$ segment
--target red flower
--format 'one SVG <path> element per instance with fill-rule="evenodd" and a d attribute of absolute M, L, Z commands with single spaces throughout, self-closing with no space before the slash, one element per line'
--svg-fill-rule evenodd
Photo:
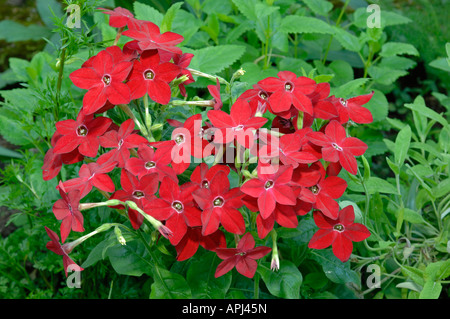
<path fill-rule="evenodd" d="M 171 161 L 170 152 L 167 152 L 164 148 L 155 150 L 148 145 L 144 144 L 140 144 L 137 153 L 139 158 L 132 157 L 126 161 L 125 168 L 140 179 L 144 176 L 149 174 L 156 173 L 158 174 L 158 180 L 161 181 L 166 176 L 171 177 L 174 181 L 178 181 L 177 177 L 173 169 L 169 165 Z"/>
<path fill-rule="evenodd" d="M 57 122 L 56 125 L 57 132 L 62 135 L 56 142 L 53 151 L 56 154 L 62 154 L 69 153 L 78 148 L 79 153 L 88 157 L 96 157 L 97 155 L 99 144 L 99 137 L 110 127 L 112 120 L 105 117 L 100 117 L 94 118 L 93 115 L 86 115 L 82 112 L 79 112 L 76 120 L 70 119 Z"/>
<path fill-rule="evenodd" d="M 203 129 L 201 125 L 202 119 L 202 114 L 197 114 L 188 118 L 182 125 L 178 123 L 176 128 L 172 132 L 172 140 L 169 141 L 155 142 L 149 144 L 158 148 L 164 148 L 171 156 L 171 164 L 177 175 L 182 174 L 190 165 L 192 156 L 196 158 L 202 158 L 208 155 L 204 153 L 205 147 L 209 145 L 208 141 L 203 138 Z"/>
<path fill-rule="evenodd" d="M 126 162 L 130 157 L 130 153 L 129 149 L 138 147 L 141 143 L 148 143 L 148 141 L 143 137 L 137 134 L 133 133 L 135 125 L 133 119 L 128 119 L 122 123 L 118 131 L 114 130 L 110 130 L 100 137 L 99 140 L 101 146 L 107 148 L 115 148 L 107 153 L 111 161 L 118 161 L 118 167 L 123 168 Z"/>
<path fill-rule="evenodd" d="M 334 176 L 325 177 L 325 170 L 320 162 L 318 162 L 311 165 L 311 168 L 315 169 L 320 173 L 320 177 L 315 185 L 311 185 L 311 183 L 316 177 L 310 172 L 305 174 L 311 174 L 307 177 L 302 179 L 300 183 L 300 179 L 296 179 L 297 183 L 305 185 L 307 178 L 309 183 L 305 186 L 302 187 L 299 195 L 299 199 L 313 204 L 313 208 L 320 210 L 325 215 L 330 218 L 335 219 L 337 218 L 339 211 L 339 204 L 334 200 L 342 196 L 347 187 L 347 182 L 340 177 Z"/>
<path fill-rule="evenodd" d="M 134 65 L 127 84 L 131 91 L 131 99 L 137 99 L 142 97 L 148 93 L 151 99 L 156 102 L 162 104 L 168 104 L 171 97 L 171 89 L 169 83 L 178 76 L 180 72 L 180 68 L 176 65 L 170 62 L 160 63 L 160 57 L 157 50 L 147 50 L 142 54 L 139 61 L 135 60 Z"/>
<path fill-rule="evenodd" d="M 61 241 L 64 243 L 69 234 L 71 230 L 78 232 L 84 232 L 83 221 L 83 216 L 79 210 L 80 192 L 79 190 L 74 190 L 67 193 L 61 180 L 57 188 L 62 198 L 56 201 L 53 206 L 52 210 L 57 220 L 62 220 L 60 231 L 61 235 Z"/>
<path fill-rule="evenodd" d="M 354 175 L 357 173 L 357 162 L 355 156 L 359 156 L 364 154 L 368 147 L 364 142 L 354 137 L 346 137 L 346 132 L 344 127 L 333 119 L 325 128 L 325 134 L 321 132 L 314 132 L 307 134 L 311 142 L 322 147 L 322 154 L 323 160 L 330 162 L 339 162 L 345 170 Z"/>
<path fill-rule="evenodd" d="M 268 217 L 264 219 L 261 214 L 258 214 L 256 220 L 258 236 L 262 239 L 266 237 L 268 233 L 272 230 L 276 221 L 280 226 L 288 228 L 296 228 L 298 225 L 297 213 L 293 206 L 283 205 L 277 203 L 274 210 Z"/>
<path fill-rule="evenodd" d="M 105 105 L 107 101 L 114 105 L 130 103 L 130 89 L 123 82 L 128 76 L 132 68 L 132 62 L 124 60 L 116 59 L 121 54 L 111 53 L 117 50 L 122 51 L 117 46 L 117 49 L 102 50 L 94 57 L 90 60 L 90 67 L 85 66 L 71 73 L 69 77 L 76 87 L 89 90 L 84 96 L 83 101 L 83 112 L 86 114 L 92 114 Z"/>
<path fill-rule="evenodd" d="M 160 30 L 158 26 L 152 22 L 139 20 L 130 21 L 128 26 L 129 30 L 124 31 L 122 34 L 131 38 L 139 41 L 138 46 L 143 50 L 161 49 L 167 51 L 178 54 L 182 54 L 181 49 L 175 46 L 180 43 L 184 40 L 183 36 L 172 32 L 166 32 L 160 35 Z"/>
<path fill-rule="evenodd" d="M 230 172 L 230 168 L 225 165 L 217 164 L 209 168 L 206 163 L 200 163 L 194 170 L 191 175 L 191 181 L 199 186 L 199 188 L 209 188 L 211 182 L 215 175 L 221 171 L 223 171 L 227 177 Z"/>
<path fill-rule="evenodd" d="M 183 82 L 178 85 L 180 92 L 182 96 L 186 97 L 186 92 L 185 85 L 195 82 L 195 81 L 190 71 L 188 70 L 187 69 L 194 55 L 190 53 L 184 53 L 182 54 L 175 54 L 173 57 L 173 63 L 178 66 L 180 67 L 181 71 L 179 75 L 176 77 L 179 77 L 185 75 L 189 78 L 188 80 Z"/>
<path fill-rule="evenodd" d="M 201 226 L 201 212 L 194 204 L 192 192 L 196 185 L 191 183 L 185 184 L 181 187 L 169 177 L 165 177 L 161 183 L 159 191 L 159 198 L 156 198 L 147 204 L 144 210 L 150 214 L 150 215 L 159 220 L 166 220 L 165 226 L 169 228 L 173 234 L 169 239 L 173 246 L 178 244 L 187 232 L 188 227 Z"/>
<path fill-rule="evenodd" d="M 270 95 L 270 93 L 264 90 L 257 84 L 255 84 L 252 89 L 249 89 L 243 92 L 239 97 L 239 99 L 243 99 L 249 102 L 251 106 L 258 106 L 258 103 L 265 104 L 269 104 L 268 99 Z M 253 109 L 253 114 L 256 113 L 256 108 Z M 266 113 L 265 112 L 268 108 L 266 107 L 262 113 Z"/>
<path fill-rule="evenodd" d="M 51 139 L 51 147 L 46 153 L 44 157 L 42 169 L 43 171 L 43 179 L 46 181 L 50 180 L 57 176 L 61 169 L 63 164 L 71 164 L 80 162 L 84 159 L 83 155 L 79 153 L 78 148 L 74 149 L 72 152 L 61 154 L 55 154 L 54 147 L 59 138 L 63 136 L 56 130 Z"/>
<path fill-rule="evenodd" d="M 364 95 L 354 97 L 346 100 L 342 98 L 337 98 L 333 96 L 328 99 L 334 104 L 338 111 L 338 120 L 341 124 L 348 123 L 349 119 L 356 123 L 361 124 L 373 123 L 373 117 L 370 111 L 366 108 L 361 106 L 370 101 L 374 93 L 373 91 L 372 93 Z"/>
<path fill-rule="evenodd" d="M 286 119 L 277 115 L 272 121 L 271 127 L 279 130 L 280 133 L 287 134 L 295 132 L 295 128 L 293 124 L 291 119 Z"/>
<path fill-rule="evenodd" d="M 84 269 L 77 265 L 68 255 L 71 251 L 71 249 L 66 245 L 62 245 L 60 244 L 58 235 L 53 231 L 45 226 L 44 226 L 47 233 L 51 240 L 51 241 L 47 242 L 46 247 L 46 248 L 55 253 L 59 255 L 63 256 L 63 265 L 66 277 L 67 277 L 68 273 L 68 270 L 69 266 L 75 265 L 77 270 L 80 271 L 84 270 Z"/>
<path fill-rule="evenodd" d="M 111 172 L 116 166 L 118 162 L 105 161 L 105 155 L 100 156 L 97 162 L 85 164 L 82 165 L 79 171 L 79 177 L 64 182 L 63 184 L 66 190 L 69 192 L 73 190 L 81 190 L 80 198 L 84 198 L 92 189 L 94 186 L 103 191 L 111 193 L 115 191 L 115 186 L 111 178 L 107 173 Z"/>
<path fill-rule="evenodd" d="M 218 248 L 226 248 L 226 239 L 224 234 L 221 230 L 217 230 L 217 231 L 207 236 L 202 235 L 201 227 L 188 227 L 187 232 L 180 241 L 175 247 L 177 254 L 177 261 L 181 261 L 186 260 L 192 257 L 197 251 L 200 245 L 207 250 L 214 251 Z"/>
<path fill-rule="evenodd" d="M 251 179 L 245 182 L 241 187 L 241 191 L 246 194 L 258 199 L 258 207 L 264 219 L 268 218 L 273 212 L 277 203 L 285 205 L 296 205 L 296 196 L 289 184 L 291 181 L 293 170 L 292 166 L 280 166 L 276 172 L 272 174 L 262 174 L 260 166 L 258 164 L 258 178 Z"/>
<path fill-rule="evenodd" d="M 220 135 L 216 130 L 214 137 L 214 143 L 226 144 L 231 142 L 235 139 L 241 145 L 247 148 L 251 148 L 254 142 L 254 135 L 252 131 L 260 128 L 267 122 L 267 118 L 257 117 L 253 117 L 251 108 L 248 102 L 239 98 L 231 107 L 230 114 L 228 114 L 221 110 L 212 110 L 208 111 L 207 115 L 214 127 L 220 131 Z"/>
<path fill-rule="evenodd" d="M 237 248 L 217 248 L 216 250 L 217 256 L 223 260 L 218 266 L 215 273 L 216 278 L 221 276 L 227 273 L 235 267 L 239 273 L 249 278 L 253 278 L 257 268 L 257 264 L 256 259 L 262 258 L 271 252 L 271 248 L 263 246 L 255 247 L 255 241 L 250 233 L 246 233 L 239 241 Z"/>
<path fill-rule="evenodd" d="M 334 104 L 330 101 L 328 99 L 330 92 L 330 87 L 329 83 L 318 83 L 314 92 L 308 95 L 311 100 L 313 107 L 314 112 L 313 117 L 327 120 L 337 117 L 338 113 Z"/>
<path fill-rule="evenodd" d="M 353 249 L 353 242 L 359 242 L 364 240 L 370 236 L 370 233 L 364 224 L 354 223 L 354 208 L 350 205 L 342 209 L 337 220 L 330 219 L 319 212 L 314 212 L 313 216 L 315 223 L 320 229 L 312 237 L 308 245 L 309 248 L 318 249 L 323 249 L 329 247 L 331 244 L 334 255 L 343 262 L 348 261 Z"/>
<path fill-rule="evenodd" d="M 262 89 L 271 94 L 268 100 L 270 108 L 273 113 L 280 113 L 289 111 L 292 105 L 298 110 L 313 115 L 313 107 L 310 98 L 305 95 L 310 94 L 314 91 L 317 83 L 313 80 L 302 76 L 298 77 L 293 73 L 289 71 L 282 71 L 277 74 L 279 78 L 269 77 L 258 82 L 258 84 Z"/>
<path fill-rule="evenodd" d="M 220 85 L 218 77 L 216 80 L 217 80 L 216 85 L 208 85 L 207 88 L 209 92 L 213 97 L 213 101 L 214 103 L 213 108 L 214 106 L 214 110 L 219 110 L 222 108 L 223 104 L 221 99 L 220 90 Z"/>
<path fill-rule="evenodd" d="M 134 15 L 128 10 L 120 7 L 118 7 L 113 10 L 110 10 L 102 8 L 98 8 L 99 10 L 103 10 L 104 15 L 105 14 L 110 15 L 109 24 L 112 27 L 118 28 L 122 28 L 126 26 L 129 22 L 129 21 L 134 19 Z"/>
<path fill-rule="evenodd" d="M 122 169 L 120 181 L 121 183 L 122 189 L 113 193 L 110 199 L 117 199 L 123 201 L 133 201 L 139 208 L 144 209 L 145 205 L 156 197 L 155 194 L 158 188 L 158 181 L 157 174 L 146 175 L 140 179 L 138 179 L 126 170 Z M 128 208 L 128 215 L 131 223 L 134 229 L 138 229 L 141 225 L 144 218 L 138 211 Z M 118 206 L 123 209 L 122 205 Z"/>
<path fill-rule="evenodd" d="M 236 234 L 243 234 L 245 231 L 245 222 L 243 217 L 238 209 L 243 206 L 242 198 L 245 196 L 238 187 L 230 189 L 230 183 L 225 172 L 219 171 L 212 179 L 208 188 L 201 188 L 195 191 L 193 194 L 194 199 L 203 211 L 201 216 L 203 228 L 202 233 L 204 236 L 209 235 L 216 231 L 221 223 L 228 232 Z"/>

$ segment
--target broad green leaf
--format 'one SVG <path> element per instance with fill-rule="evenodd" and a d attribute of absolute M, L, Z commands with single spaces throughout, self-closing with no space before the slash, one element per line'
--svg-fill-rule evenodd
<path fill-rule="evenodd" d="M 404 70 L 398 70 L 384 67 L 376 66 L 371 66 L 368 70 L 368 74 L 378 83 L 384 85 L 390 85 L 395 82 L 398 78 L 402 77 L 408 74 L 408 72 Z"/>
<path fill-rule="evenodd" d="M 369 178 L 370 179 L 366 182 L 366 186 L 368 191 L 370 195 L 377 193 L 393 194 L 397 194 L 397 190 L 395 186 L 387 181 L 383 179 L 376 177 L 373 176 Z M 352 182 L 348 184 L 349 189 L 359 192 L 364 192 L 364 189 L 362 185 L 359 185 L 355 183 Z"/>
<path fill-rule="evenodd" d="M 441 293 L 442 289 L 442 285 L 440 282 L 430 281 L 426 281 L 420 293 L 419 298 L 420 299 L 438 299 Z"/>
<path fill-rule="evenodd" d="M 36 8 L 38 11 L 42 21 L 43 21 L 45 25 L 51 28 L 55 27 L 54 26 L 54 22 L 53 19 L 54 17 L 58 18 L 62 16 L 63 16 L 61 5 L 58 1 L 54 0 L 36 0 Z"/>
<path fill-rule="evenodd" d="M 281 23 L 280 30 L 281 32 L 290 33 L 310 33 L 331 34 L 335 34 L 335 30 L 331 26 L 325 22 L 319 19 L 311 17 L 300 16 L 294 15 L 290 15 L 283 18 Z"/>
<path fill-rule="evenodd" d="M 403 217 L 403 219 L 411 223 L 416 224 L 425 223 L 425 221 L 421 214 L 413 210 L 408 208 L 404 208 Z"/>
<path fill-rule="evenodd" d="M 373 117 L 373 121 L 376 122 L 384 121 L 388 115 L 389 105 L 388 101 L 384 93 L 376 89 L 373 90 L 374 93 L 371 99 L 368 103 L 364 104 L 363 107 L 368 108 L 371 112 Z M 370 152 L 370 150 L 367 151 Z"/>
<path fill-rule="evenodd" d="M 150 6 L 139 2 L 134 2 L 133 5 L 135 16 L 135 18 L 141 20 L 150 21 L 155 24 L 159 26 L 161 26 L 162 20 L 163 22 L 164 15 L 157 10 Z"/>
<path fill-rule="evenodd" d="M 135 276 L 140 276 L 145 273 L 150 275 L 152 270 L 152 265 L 146 252 L 144 245 L 139 241 L 135 240 L 130 242 L 125 245 L 118 244 L 112 247 L 108 248 L 106 255 L 108 256 L 112 266 L 117 273 L 122 275 Z"/>
<path fill-rule="evenodd" d="M 198 33 L 199 28 L 203 25 L 203 21 L 202 21 L 197 18 L 192 14 L 182 9 L 176 11 L 175 17 L 172 23 L 172 32 L 178 33 L 184 37 L 183 42 L 179 45 L 186 45 L 193 36 Z"/>
<path fill-rule="evenodd" d="M 264 263 L 260 264 L 257 270 L 261 276 L 267 288 L 271 294 L 277 297 L 289 299 L 298 299 L 300 294 L 300 288 L 302 284 L 303 280 L 302 274 L 295 265 L 291 262 L 287 260 L 280 260 L 280 268 L 278 271 L 274 271 L 270 270 L 270 263 Z"/>
<path fill-rule="evenodd" d="M 391 11 L 387 11 L 380 7 L 380 11 L 378 12 L 380 15 L 381 28 L 384 28 L 388 26 L 406 24 L 412 22 L 412 20 L 406 17 Z M 367 7 L 363 6 L 354 11 L 354 23 L 356 27 L 361 28 L 367 28 L 368 26 L 367 22 L 369 18 L 370 18 L 372 14 L 378 14 L 372 11 L 367 11 Z"/>
<path fill-rule="evenodd" d="M 380 54 L 383 57 L 390 57 L 400 55 L 408 55 L 419 56 L 419 52 L 417 50 L 412 44 L 406 43 L 392 42 L 388 42 L 383 45 Z"/>
<path fill-rule="evenodd" d="M 232 276 L 231 271 L 221 277 L 215 278 L 215 271 L 218 264 L 221 260 L 217 258 L 216 254 L 212 253 L 207 253 L 202 255 L 199 259 L 192 261 L 187 272 L 186 278 L 192 292 L 192 297 L 199 299 L 223 299 L 225 296 L 231 284 Z"/>
<path fill-rule="evenodd" d="M 333 7 L 333 3 L 330 2 L 325 0 L 303 0 L 303 1 L 315 14 L 323 16 L 327 16 Z"/>
<path fill-rule="evenodd" d="M 353 80 L 342 85 L 336 88 L 331 88 L 331 92 L 330 95 L 334 95 L 337 97 L 347 98 L 353 96 L 355 91 L 363 85 L 370 79 L 366 78 L 359 78 L 354 80 Z"/>
<path fill-rule="evenodd" d="M 243 15 L 250 20 L 255 21 L 257 21 L 258 17 L 255 12 L 255 9 L 256 5 L 260 2 L 257 0 L 232 0 L 232 1 Z"/>
<path fill-rule="evenodd" d="M 208 47 L 197 50 L 186 49 L 182 51 L 192 53 L 195 55 L 191 61 L 191 67 L 199 70 L 206 73 L 211 74 L 216 74 L 220 72 L 227 67 L 228 67 L 238 60 L 244 53 L 246 49 L 244 46 L 236 45 L 220 45 L 216 46 Z"/>
<path fill-rule="evenodd" d="M 344 49 L 355 52 L 359 52 L 360 51 L 362 46 L 357 37 L 349 32 L 339 27 L 333 26 L 334 34 L 334 38 L 342 45 Z"/>
<path fill-rule="evenodd" d="M 270 6 L 264 2 L 263 2 L 255 5 L 255 14 L 258 18 L 259 19 L 265 19 L 270 15 L 280 9 L 279 8 L 278 6 Z"/>
<path fill-rule="evenodd" d="M 345 61 L 341 60 L 335 60 L 337 61 L 332 61 L 328 66 L 328 68 L 332 70 L 335 75 L 335 77 L 331 80 L 331 84 L 335 86 L 339 86 L 344 84 L 354 79 L 354 74 L 353 69 L 349 63 Z"/>
<path fill-rule="evenodd" d="M 429 65 L 435 68 L 445 71 L 450 72 L 450 66 L 448 60 L 450 59 L 446 58 L 437 58 L 429 63 Z"/>
<path fill-rule="evenodd" d="M 179 274 L 171 272 L 167 270 L 155 265 L 154 267 L 153 274 L 154 282 L 151 287 L 150 299 L 187 299 L 192 298 L 191 290 L 189 286 L 184 277 Z"/>
<path fill-rule="evenodd" d="M 178 11 L 183 3 L 184 2 L 177 2 L 172 4 L 165 14 L 161 22 L 161 33 L 172 31 L 172 24 Z"/>
<path fill-rule="evenodd" d="M 313 258 L 315 260 L 321 265 L 326 276 L 332 281 L 339 284 L 343 284 L 351 282 L 355 284 L 357 287 L 361 287 L 361 280 L 359 275 L 354 271 L 350 267 L 350 263 L 346 262 L 344 263 L 334 256 L 333 252 L 329 249 L 320 250 L 314 251 Z"/>
<path fill-rule="evenodd" d="M 400 167 L 402 166 L 406 158 L 408 150 L 410 145 L 411 139 L 411 129 L 409 125 L 406 125 L 398 134 L 395 141 L 395 153 L 394 151 L 395 160 L 396 164 Z"/>
<path fill-rule="evenodd" d="M 411 266 L 403 265 L 402 267 L 402 271 L 404 275 L 405 275 L 411 279 L 416 283 L 421 286 L 425 285 L 424 284 L 424 281 L 423 276 L 424 272 L 421 270 L 417 268 L 415 268 Z"/>
<path fill-rule="evenodd" d="M 0 22 L 0 40 L 4 40 L 7 42 L 15 42 L 19 41 L 40 40 L 44 37 L 49 37 L 51 34 L 50 30 L 46 27 L 38 25 L 32 25 L 26 26 L 12 20 L 4 20 Z"/>
<path fill-rule="evenodd" d="M 422 287 L 418 285 L 414 282 L 410 282 L 410 281 L 408 282 L 403 282 L 396 285 L 396 288 L 407 289 L 412 290 L 418 292 L 420 292 L 422 288 Z"/>
<path fill-rule="evenodd" d="M 439 183 L 434 187 L 432 191 L 436 199 L 447 195 L 450 194 L 450 179 L 448 178 Z"/>

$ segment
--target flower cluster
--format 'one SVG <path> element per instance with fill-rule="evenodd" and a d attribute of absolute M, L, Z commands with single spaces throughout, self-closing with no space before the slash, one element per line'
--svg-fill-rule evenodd
<path fill-rule="evenodd" d="M 255 247 L 254 238 L 248 230 L 244 216 L 251 211 L 256 217 L 257 236 L 263 240 L 274 228 L 276 223 L 282 227 L 293 228 L 298 227 L 298 218 L 312 212 L 319 230 L 312 238 L 309 247 L 319 249 L 332 245 L 334 254 L 343 261 L 348 260 L 352 251 L 352 243 L 366 239 L 370 234 L 365 226 L 355 223 L 352 207 L 340 208 L 337 200 L 347 189 L 347 181 L 337 176 L 342 169 L 354 175 L 358 170 L 356 157 L 364 154 L 368 146 L 357 138 L 348 136 L 346 128 L 353 123 L 362 124 L 372 122 L 372 114 L 363 105 L 369 101 L 373 93 L 344 100 L 330 95 L 330 86 L 287 71 L 278 72 L 278 76 L 263 79 L 234 100 L 228 112 L 222 101 L 219 81 L 207 87 L 213 98 L 197 105 L 211 108 L 206 113 L 193 115 L 184 122 L 167 119 L 173 130 L 171 140 L 152 141 L 135 127 L 137 123 L 128 105 L 134 100 L 148 97 L 155 103 L 168 106 L 173 100 L 173 88 L 178 88 L 181 95 L 187 96 L 185 85 L 195 81 L 188 67 L 193 55 L 182 52 L 176 45 L 183 41 L 183 36 L 170 32 L 161 33 L 159 27 L 152 22 L 137 20 L 128 10 L 117 8 L 113 10 L 102 9 L 110 18 L 110 25 L 118 29 L 118 34 L 132 39 L 121 48 L 115 45 L 106 48 L 87 60 L 79 69 L 69 75 L 75 87 L 86 90 L 77 119 L 59 121 L 42 167 L 44 180 L 49 180 L 57 176 L 62 166 L 87 161 L 80 169 L 78 177 L 59 183 L 58 187 L 61 197 L 53 206 L 55 217 L 61 221 L 61 242 L 65 242 L 71 231 L 84 232 L 81 202 L 95 187 L 107 197 L 110 207 L 124 209 L 133 228 L 138 230 L 145 220 L 150 219 L 175 248 L 179 262 L 191 258 L 200 246 L 215 252 L 224 261 L 217 267 L 216 276 L 221 276 L 235 267 L 244 276 L 253 277 L 257 267 L 256 261 L 270 253 L 272 249 L 264 246 Z M 114 107 L 121 107 L 131 118 L 121 123 L 115 123 L 103 114 Z M 53 250 L 65 256 L 65 270 L 71 261 L 54 232 L 47 230 L 51 236 Z M 226 233 L 235 234 L 237 248 L 227 248 Z M 120 188 L 108 175 L 114 170 L 120 170 Z M 188 182 L 181 183 L 180 175 L 185 173 L 195 163 Z M 231 170 L 239 177 L 238 186 L 230 183 Z"/>

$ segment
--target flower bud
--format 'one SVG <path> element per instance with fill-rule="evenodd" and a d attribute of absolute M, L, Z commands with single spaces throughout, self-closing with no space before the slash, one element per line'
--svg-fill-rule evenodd
<path fill-rule="evenodd" d="M 126 240 L 123 235 L 119 227 L 117 226 L 115 226 L 114 230 L 116 237 L 118 241 L 121 245 L 126 245 Z"/>

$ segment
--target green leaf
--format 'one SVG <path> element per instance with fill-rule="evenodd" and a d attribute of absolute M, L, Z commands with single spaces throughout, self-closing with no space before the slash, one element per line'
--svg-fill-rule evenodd
<path fill-rule="evenodd" d="M 376 193 L 397 194 L 397 190 L 396 187 L 387 181 L 383 179 L 377 177 L 371 176 L 367 182 L 365 183 L 367 188 L 368 193 L 371 195 Z M 364 189 L 362 185 L 359 185 L 355 183 L 349 183 L 348 187 L 352 190 L 358 192 L 364 192 Z"/>
<path fill-rule="evenodd" d="M 106 253 L 110 260 L 111 264 L 115 271 L 119 274 L 131 276 L 140 276 L 145 273 L 151 275 L 152 265 L 148 259 L 149 257 L 142 242 L 135 240 L 130 242 L 125 245 L 118 244 L 109 248 Z"/>
<path fill-rule="evenodd" d="M 335 33 L 334 38 L 342 45 L 344 49 L 355 52 L 359 52 L 361 49 L 362 45 L 357 37 L 349 32 L 339 27 L 335 26 L 332 27 Z"/>
<path fill-rule="evenodd" d="M 314 251 L 313 258 L 315 260 L 321 265 L 326 276 L 332 281 L 339 284 L 354 283 L 357 287 L 361 287 L 361 280 L 359 275 L 355 271 L 351 270 L 349 261 L 344 263 L 334 256 L 333 252 L 329 249 Z"/>
<path fill-rule="evenodd" d="M 419 52 L 417 50 L 412 44 L 406 43 L 392 42 L 388 42 L 383 45 L 380 54 L 380 56 L 385 57 L 390 57 L 400 55 L 408 55 L 419 56 Z"/>
<path fill-rule="evenodd" d="M 244 46 L 236 45 L 217 45 L 219 46 L 208 47 L 197 50 L 185 50 L 183 51 L 195 54 L 191 62 L 191 66 L 203 72 L 210 74 L 216 74 L 220 72 L 227 67 L 228 67 L 238 60 L 244 53 L 246 49 Z"/>
<path fill-rule="evenodd" d="M 384 93 L 376 89 L 373 89 L 374 93 L 370 101 L 363 106 L 364 107 L 368 108 L 371 112 L 373 117 L 374 122 L 378 122 L 383 121 L 385 120 L 388 114 L 389 108 L 389 104 L 387 99 Z"/>
<path fill-rule="evenodd" d="M 353 93 L 370 79 L 366 78 L 359 78 L 354 80 L 353 80 L 342 85 L 336 88 L 331 88 L 331 92 L 330 95 L 334 95 L 337 97 L 347 98 L 352 95 L 355 94 Z"/>
<path fill-rule="evenodd" d="M 139 2 L 134 2 L 133 5 L 136 20 L 137 19 L 146 21 L 150 21 L 159 26 L 161 26 L 162 22 L 164 18 L 164 15 L 157 10 L 150 6 Z"/>
<path fill-rule="evenodd" d="M 437 58 L 429 63 L 429 65 L 435 68 L 448 72 L 450 72 L 450 69 L 449 58 Z"/>
<path fill-rule="evenodd" d="M 442 285 L 440 282 L 430 281 L 426 281 L 424 286 L 420 293 L 419 298 L 420 299 L 438 299 L 441 293 L 442 289 Z"/>
<path fill-rule="evenodd" d="M 319 19 L 311 17 L 300 16 L 294 15 L 290 15 L 283 18 L 281 22 L 280 31 L 287 33 L 310 33 L 331 34 L 335 34 L 335 30 L 331 26 L 325 22 Z"/>
<path fill-rule="evenodd" d="M 423 115 L 438 122 L 444 126 L 444 127 L 448 127 L 449 125 L 447 120 L 442 116 L 433 110 L 429 108 L 425 105 L 425 101 L 423 97 L 419 95 L 418 95 L 412 104 L 409 103 L 405 104 L 405 107 L 414 110 Z"/>
<path fill-rule="evenodd" d="M 399 132 L 395 141 L 395 150 L 394 155 L 396 164 L 400 167 L 402 166 L 406 158 L 408 150 L 410 145 L 411 139 L 411 129 L 409 125 L 407 125 Z"/>
<path fill-rule="evenodd" d="M 42 21 L 43 21 L 45 25 L 51 28 L 55 27 L 54 26 L 54 22 L 53 19 L 54 17 L 58 18 L 62 16 L 63 16 L 61 5 L 58 1 L 54 0 L 36 0 L 36 8 L 38 11 Z"/>
<path fill-rule="evenodd" d="M 223 299 L 225 296 L 231 284 L 232 278 L 232 272 L 229 272 L 221 277 L 215 278 L 215 271 L 219 262 L 219 261 L 215 253 L 205 253 L 199 259 L 192 261 L 187 272 L 186 278 L 192 292 L 192 297 L 198 299 Z"/>
<path fill-rule="evenodd" d="M 0 22 L 0 40 L 4 40 L 8 42 L 26 41 L 33 40 L 35 41 L 40 40 L 44 37 L 47 37 L 51 35 L 50 30 L 46 27 L 38 25 L 32 25 L 26 26 L 12 20 L 4 20 Z"/>
<path fill-rule="evenodd" d="M 404 70 L 397 70 L 385 67 L 375 66 L 371 66 L 368 70 L 368 74 L 378 83 L 384 85 L 390 85 L 396 81 L 399 78 L 408 74 L 408 72 Z"/>
<path fill-rule="evenodd" d="M 315 14 L 323 16 L 327 16 L 333 7 L 333 3 L 330 2 L 325 0 L 303 0 L 303 1 Z"/>
<path fill-rule="evenodd" d="M 183 3 L 184 2 L 176 2 L 168 9 L 163 18 L 161 24 L 161 33 L 172 31 L 172 24 L 178 11 Z"/>
<path fill-rule="evenodd" d="M 0 157 L 20 158 L 24 157 L 22 155 L 22 154 L 16 152 L 6 148 L 2 146 L 0 146 Z"/>
<path fill-rule="evenodd" d="M 150 299 L 187 299 L 192 298 L 191 290 L 189 286 L 184 277 L 179 274 L 171 272 L 167 270 L 155 265 L 153 273 L 154 282 L 151 287 Z"/>
<path fill-rule="evenodd" d="M 255 9 L 256 5 L 260 2 L 257 0 L 232 0 L 232 1 L 243 15 L 250 20 L 255 21 L 257 21 L 258 17 L 255 12 Z"/>
<path fill-rule="evenodd" d="M 302 284 L 303 280 L 302 275 L 296 266 L 291 262 L 287 260 L 280 260 L 280 268 L 278 271 L 274 271 L 270 270 L 270 263 L 263 263 L 259 266 L 257 270 L 271 294 L 277 297 L 289 299 L 298 299 L 300 295 L 300 288 Z"/>

